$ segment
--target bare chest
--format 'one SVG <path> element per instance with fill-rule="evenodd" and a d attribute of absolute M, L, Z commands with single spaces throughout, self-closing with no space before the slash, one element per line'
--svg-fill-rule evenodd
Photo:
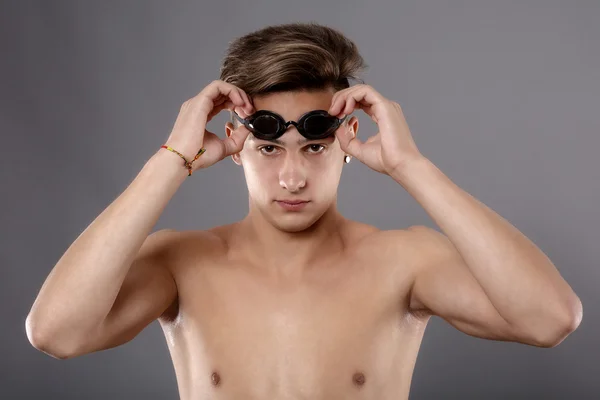
<path fill-rule="evenodd" d="M 254 273 L 246 265 L 216 262 L 201 268 L 190 268 L 178 278 L 179 295 L 179 314 L 173 322 L 163 325 L 175 366 L 182 398 L 198 398 L 197 393 L 222 394 L 223 398 L 308 398 L 317 399 L 386 398 L 385 393 L 393 393 L 396 397 L 408 388 L 422 334 L 423 327 L 407 318 L 402 277 L 373 258 L 366 257 L 351 261 L 345 260 L 313 271 L 300 280 L 273 279 Z"/>

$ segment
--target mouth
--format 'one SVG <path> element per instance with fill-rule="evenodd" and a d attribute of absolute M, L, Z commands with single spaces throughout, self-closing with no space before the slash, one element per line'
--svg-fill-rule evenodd
<path fill-rule="evenodd" d="M 276 203 L 280 205 L 283 209 L 290 211 L 298 211 L 304 208 L 309 202 L 310 201 L 294 200 L 276 200 Z"/>
<path fill-rule="evenodd" d="M 278 202 L 284 203 L 288 204 L 293 205 L 304 203 L 306 203 L 309 201 L 301 200 L 275 200 Z"/>

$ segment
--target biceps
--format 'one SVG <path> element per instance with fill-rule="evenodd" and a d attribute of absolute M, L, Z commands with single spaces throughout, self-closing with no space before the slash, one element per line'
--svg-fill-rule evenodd
<path fill-rule="evenodd" d="M 461 256 L 448 238 L 437 232 L 429 230 L 423 233 L 429 236 L 428 242 L 432 245 L 423 250 L 427 252 L 429 259 L 428 264 L 418 271 L 413 284 L 410 300 L 410 309 L 415 312 L 439 316 L 459 330 L 469 335 L 486 339 L 509 341 L 520 341 L 524 340 L 502 316 L 498 313 L 481 286 L 471 272 Z"/>
<path fill-rule="evenodd" d="M 436 277 L 423 278 L 414 285 L 411 297 L 411 309 L 417 312 L 438 316 L 460 331 L 472 336 L 486 339 L 510 341 L 520 341 L 510 325 L 497 311 L 479 284 L 469 271 L 459 271 L 449 276 L 442 274 Z"/>
<path fill-rule="evenodd" d="M 106 340 L 104 347 L 109 348 L 123 344 L 131 340 L 153 321 L 162 315 L 165 310 L 175 301 L 177 294 L 177 288 L 175 282 L 170 273 L 163 265 L 152 265 L 148 266 L 134 266 L 126 278 L 111 310 L 104 322 L 100 336 Z"/>
<path fill-rule="evenodd" d="M 144 328 L 161 315 L 176 298 L 177 290 L 174 281 L 162 271 L 150 271 L 153 267 L 132 266 L 132 269 L 125 280 L 112 308 L 93 336 L 83 342 L 72 357 L 117 347 L 130 341 L 140 333 Z"/>

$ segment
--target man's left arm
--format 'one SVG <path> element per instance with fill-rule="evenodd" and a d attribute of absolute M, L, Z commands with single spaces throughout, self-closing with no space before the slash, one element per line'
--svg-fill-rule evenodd
<path fill-rule="evenodd" d="M 357 138 L 358 121 L 354 116 L 335 133 L 344 152 L 355 157 L 375 171 L 388 175 L 405 188 L 421 205 L 441 229 L 443 233 L 424 227 L 411 230 L 411 237 L 419 237 L 412 244 L 425 253 L 422 258 L 427 261 L 415 269 L 411 291 L 411 308 L 417 304 L 425 310 L 442 317 L 464 332 L 480 337 L 521 342 L 547 347 L 556 345 L 578 326 L 582 318 L 582 303 L 546 255 L 520 231 L 488 207 L 457 186 L 418 150 L 399 104 L 386 98 L 369 85 L 359 84 L 339 91 L 333 95 L 329 113 L 341 117 L 361 108 L 377 125 L 380 131 L 364 142 Z"/>
<path fill-rule="evenodd" d="M 449 315 L 458 314 L 469 315 L 470 309 L 454 310 L 452 306 L 463 307 L 471 300 L 484 293 L 493 307 L 516 336 L 536 338 L 532 341 L 548 348 L 558 344 L 579 325 L 582 317 L 582 303 L 550 260 L 533 242 L 501 216 L 455 184 L 427 158 L 414 159 L 389 175 L 413 196 L 446 235 L 425 227 L 421 228 L 421 237 L 438 248 L 432 248 L 432 253 L 444 255 L 430 265 L 426 265 L 415 277 L 412 296 L 413 300 L 425 305 L 431 304 L 434 309 L 437 305 Z M 494 326 L 492 307 L 481 315 L 488 315 L 490 328 Z M 463 296 L 463 302 L 448 299 L 448 292 L 457 297 Z M 469 279 L 466 267 L 474 279 Z M 476 280 L 480 288 L 473 286 Z"/>

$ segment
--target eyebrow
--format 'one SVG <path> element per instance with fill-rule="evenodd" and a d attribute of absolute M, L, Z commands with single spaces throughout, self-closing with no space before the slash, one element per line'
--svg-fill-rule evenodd
<path fill-rule="evenodd" d="M 279 139 L 273 139 L 269 140 L 265 139 L 258 139 L 253 136 L 250 136 L 249 140 L 256 142 L 257 141 L 262 141 L 271 142 L 275 144 L 277 144 L 281 146 L 286 145 L 284 144 L 286 143 Z M 296 141 L 298 145 L 303 145 L 310 142 L 319 141 L 324 139 L 315 139 L 311 140 L 304 138 L 302 138 Z"/>

